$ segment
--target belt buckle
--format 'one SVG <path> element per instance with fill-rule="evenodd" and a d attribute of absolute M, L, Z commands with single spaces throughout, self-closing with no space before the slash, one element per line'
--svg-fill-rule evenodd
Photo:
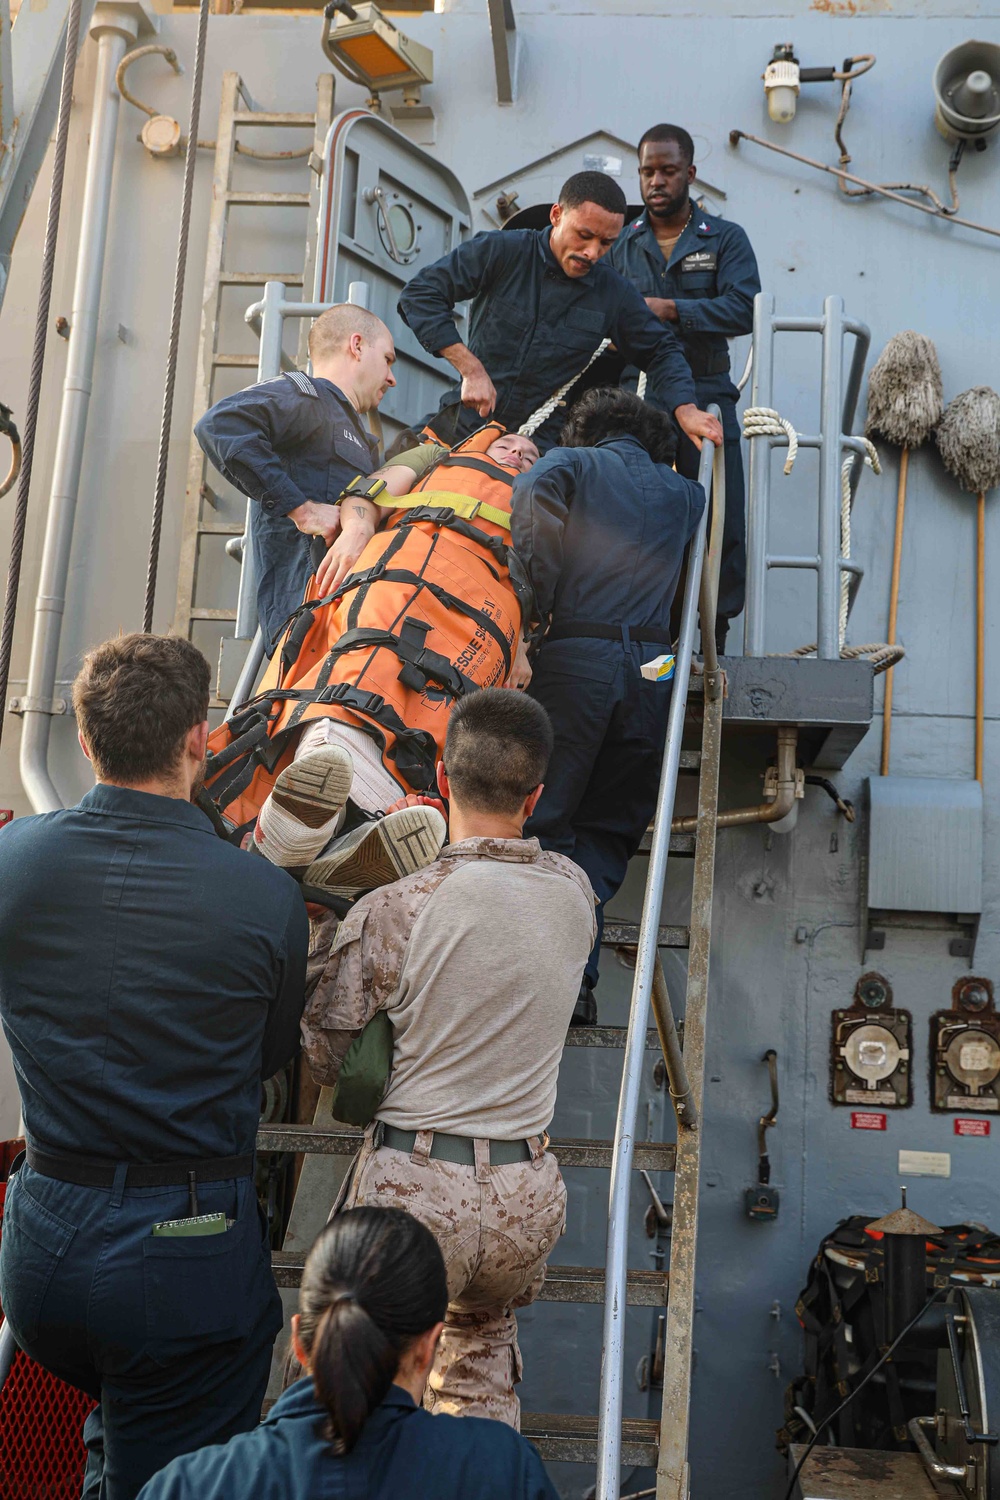
<path fill-rule="evenodd" d="M 477 500 L 474 504 L 472 510 L 471 510 L 467 519 L 474 520 L 478 515 L 483 502 L 481 500 Z"/>

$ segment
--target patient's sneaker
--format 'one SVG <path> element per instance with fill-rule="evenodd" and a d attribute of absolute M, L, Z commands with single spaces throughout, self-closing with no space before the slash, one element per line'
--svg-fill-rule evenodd
<path fill-rule="evenodd" d="M 279 774 L 270 795 L 262 806 L 254 836 L 255 848 L 272 862 L 287 868 L 309 865 L 336 834 L 352 784 L 354 771 L 350 753 L 338 746 L 325 744 L 294 761 Z"/>
<path fill-rule="evenodd" d="M 433 861 L 446 841 L 447 829 L 445 818 L 436 808 L 420 805 L 401 809 L 375 821 L 363 823 L 337 839 L 326 852 L 309 867 L 303 877 L 304 884 L 321 888 L 333 894 L 349 896 L 365 892 L 415 872 Z"/>

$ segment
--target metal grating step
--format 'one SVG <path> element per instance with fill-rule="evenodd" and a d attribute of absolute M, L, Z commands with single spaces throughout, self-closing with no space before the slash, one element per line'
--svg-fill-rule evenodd
<path fill-rule="evenodd" d="M 571 1415 L 521 1412 L 521 1433 L 532 1442 L 544 1460 L 586 1463 L 596 1463 L 597 1417 Z M 659 1423 L 652 1420 L 627 1419 L 622 1422 L 621 1462 L 626 1466 L 655 1467 L 657 1460 Z"/>
<path fill-rule="evenodd" d="M 282 1124 L 261 1126 L 257 1136 L 257 1150 L 262 1153 L 277 1152 L 341 1155 L 351 1155 L 358 1149 L 363 1138 L 363 1132 L 346 1126 L 329 1128 L 311 1126 Z M 550 1147 L 562 1167 L 611 1168 L 613 1141 L 562 1138 L 551 1141 Z M 635 1142 L 633 1165 L 635 1170 L 673 1171 L 676 1152 L 673 1144 L 660 1142 Z"/>
<path fill-rule="evenodd" d="M 701 750 L 681 750 L 679 769 L 683 773 L 695 773 L 700 771 L 702 758 Z"/>
<path fill-rule="evenodd" d="M 212 366 L 218 368 L 247 368 L 257 370 L 259 361 L 257 355 L 249 354 L 235 354 L 217 353 L 212 356 Z"/>
<path fill-rule="evenodd" d="M 593 1027 L 573 1027 L 568 1031 L 565 1042 L 567 1047 L 609 1049 L 625 1048 L 627 1037 L 627 1028 L 595 1026 Z M 646 1042 L 647 1049 L 659 1049 L 659 1037 L 655 1028 L 648 1028 Z"/>
<path fill-rule="evenodd" d="M 603 929 L 602 946 L 609 947 L 636 947 L 638 943 L 639 923 L 606 922 Z M 658 930 L 657 946 L 661 947 L 685 949 L 689 947 L 690 929 L 685 926 L 675 926 L 661 925 Z"/>
<path fill-rule="evenodd" d="M 536 1300 L 551 1302 L 589 1304 L 603 1304 L 605 1279 L 603 1267 L 549 1266 L 541 1292 Z M 668 1290 L 668 1277 L 665 1271 L 640 1270 L 628 1272 L 628 1303 L 632 1306 L 665 1307 Z M 285 1288 L 296 1288 L 300 1285 L 306 1251 L 273 1251 L 272 1266 L 277 1286 Z"/>

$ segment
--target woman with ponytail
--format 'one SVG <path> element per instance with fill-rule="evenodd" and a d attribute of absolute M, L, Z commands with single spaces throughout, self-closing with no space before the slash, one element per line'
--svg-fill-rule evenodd
<path fill-rule="evenodd" d="M 444 1259 L 430 1230 L 403 1210 L 364 1206 L 341 1213 L 322 1230 L 305 1263 L 297 1312 L 291 1323 L 291 1346 L 306 1375 L 288 1387 L 255 1432 L 177 1459 L 145 1485 L 138 1500 L 337 1500 L 363 1496 L 365 1500 L 558 1500 L 533 1447 L 507 1424 L 482 1419 L 430 1415 L 420 1404 L 442 1327 L 448 1298 Z"/>

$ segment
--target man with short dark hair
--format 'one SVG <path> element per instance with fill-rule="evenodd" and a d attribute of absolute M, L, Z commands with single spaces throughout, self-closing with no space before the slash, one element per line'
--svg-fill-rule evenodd
<path fill-rule="evenodd" d="M 100 1402 L 86 1424 L 88 1500 L 130 1500 L 170 1458 L 254 1427 L 259 1416 L 281 1312 L 252 1174 L 262 1081 L 290 1061 L 298 1049 L 308 931 L 301 894 L 288 874 L 216 837 L 208 818 L 192 803 L 204 769 L 210 678 L 208 662 L 188 640 L 135 634 L 111 640 L 89 653 L 73 689 L 81 742 L 98 782 L 76 807 L 12 822 L 0 835 L 0 1013 L 17 1074 L 27 1145 L 7 1188 L 0 1258 L 0 1300 L 16 1341 L 33 1359 Z"/>
<path fill-rule="evenodd" d="M 645 212 L 620 233 L 608 262 L 635 286 L 654 315 L 677 332 L 693 375 L 699 406 L 719 404 L 725 436 L 726 507 L 716 631 L 718 650 L 724 650 L 730 620 L 743 610 L 745 585 L 745 496 L 740 424 L 735 411 L 739 393 L 731 377 L 728 339 L 752 332 L 754 298 L 761 288 L 756 259 L 746 233 L 737 223 L 708 214 L 691 202 L 690 190 L 696 176 L 693 139 L 682 127 L 660 123 L 644 133 L 639 144 L 639 181 Z M 677 472 L 694 479 L 698 476 L 699 455 L 696 446 L 682 435 L 677 452 Z"/>
<path fill-rule="evenodd" d="M 603 908 L 618 890 L 655 809 L 671 691 L 669 681 L 645 681 L 640 667 L 671 648 L 670 612 L 687 544 L 704 509 L 704 490 L 671 468 L 672 435 L 665 417 L 622 388 L 594 388 L 572 408 L 560 446 L 514 482 L 511 539 L 531 578 L 541 619 L 548 622 L 528 690 L 546 709 L 554 726 L 555 746 L 550 774 L 527 828 L 543 845 L 574 860 L 586 871 L 599 901 L 599 931 L 582 980 L 573 1025 L 597 1024 L 596 998 Z"/>
<path fill-rule="evenodd" d="M 693 381 L 675 334 L 651 313 L 633 287 L 602 262 L 621 231 L 627 202 L 615 180 L 599 172 L 581 172 L 568 179 L 550 213 L 550 227 L 543 230 L 507 230 L 479 234 L 418 273 L 402 289 L 398 311 L 426 350 L 451 362 L 462 382 L 443 396 L 438 411 L 425 419 L 427 429 L 437 441 L 451 445 L 470 434 L 491 413 L 510 430 L 518 430 L 568 383 L 582 376 L 605 339 L 610 339 L 624 358 L 648 372 L 648 400 L 674 414 L 680 427 L 698 445 L 703 437 L 719 438 L 716 421 L 697 409 Z M 530 433 L 543 453 L 557 441 L 562 409 L 554 407 Z M 469 344 L 462 343 L 454 319 L 455 305 L 471 297 Z"/>
<path fill-rule="evenodd" d="M 453 709 L 437 778 L 442 797 L 450 799 L 450 842 L 428 868 L 360 899 L 340 926 L 302 1022 L 305 1053 L 318 1082 L 334 1084 L 351 1043 L 380 1008 L 388 1012 L 394 1039 L 391 1078 L 355 1168 L 346 1203 L 402 1205 L 433 1228 L 445 1253 L 450 1303 L 424 1401 L 431 1411 L 494 1417 L 518 1426 L 520 1362 L 513 1308 L 530 1302 L 541 1287 L 546 1259 L 564 1225 L 565 1191 L 555 1159 L 545 1150 L 564 1038 L 595 929 L 593 895 L 586 877 L 574 864 L 522 837 L 522 823 L 537 803 L 553 740 L 547 714 L 531 699 L 505 689 L 487 689 L 462 698 Z"/>

